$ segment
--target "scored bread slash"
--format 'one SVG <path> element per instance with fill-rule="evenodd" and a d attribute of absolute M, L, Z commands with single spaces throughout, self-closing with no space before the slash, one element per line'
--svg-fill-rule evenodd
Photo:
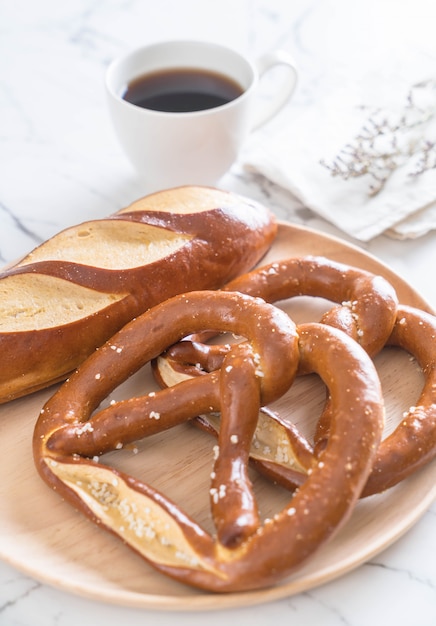
<path fill-rule="evenodd" d="M 0 347 L 4 365 L 0 370 L 0 404 L 20 397 L 64 379 L 97 348 L 129 321 L 155 305 L 179 293 L 202 289 L 216 289 L 255 266 L 271 246 L 277 231 L 276 221 L 271 211 L 260 204 L 233 193 L 207 187 L 187 186 L 154 193 L 139 200 L 106 219 L 90 221 L 64 230 L 37 248 L 18 263 L 0 273 Z"/>

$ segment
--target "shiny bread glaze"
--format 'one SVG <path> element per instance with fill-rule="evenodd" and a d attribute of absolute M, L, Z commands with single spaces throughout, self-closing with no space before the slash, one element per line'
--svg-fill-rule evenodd
<path fill-rule="evenodd" d="M 60 258 L 56 242 L 77 238 L 77 246 L 84 244 L 81 236 L 94 222 L 82 224 L 64 231 L 36 249 L 21 261 L 0 275 L 0 295 L 6 291 L 12 303 L 15 286 L 19 282 L 23 300 L 18 311 L 14 302 L 10 315 L 13 320 L 20 319 L 18 328 L 0 332 L 0 345 L 4 366 L 0 368 L 0 402 L 6 402 L 62 380 L 93 351 L 130 320 L 156 304 L 176 294 L 193 289 L 215 289 L 254 266 L 268 250 L 276 234 L 277 226 L 273 215 L 266 207 L 232 193 L 204 187 L 183 187 L 156 193 L 140 200 L 105 220 L 105 227 L 112 225 L 115 256 L 117 234 L 121 223 L 150 229 L 153 240 L 158 230 L 164 252 L 161 258 L 149 260 L 145 246 L 142 264 L 127 268 L 109 269 L 98 265 L 98 238 L 87 263 L 68 260 L 72 251 L 66 251 L 65 259 Z M 84 291 L 75 308 L 74 302 L 44 325 L 39 305 L 39 322 L 36 328 L 32 288 L 39 288 L 35 277 L 40 277 L 47 292 L 45 309 L 67 302 L 73 288 Z M 178 247 L 166 253 L 165 239 L 173 240 L 175 233 L 179 239 Z M 95 296 L 96 304 L 87 310 L 82 304 L 89 301 L 89 289 Z M 28 285 L 22 288 L 23 276 Z M 4 318 L 9 311 L 2 311 Z"/>

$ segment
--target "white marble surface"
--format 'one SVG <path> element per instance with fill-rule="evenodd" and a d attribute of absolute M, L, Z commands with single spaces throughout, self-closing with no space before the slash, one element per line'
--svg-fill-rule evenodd
<path fill-rule="evenodd" d="M 295 115 L 339 86 L 350 85 L 363 91 L 380 82 L 381 69 L 412 83 L 436 72 L 436 41 L 433 34 L 436 15 L 433 0 L 400 1 L 289 0 L 161 0 L 157 3 L 146 0 L 37 0 L 1 0 L 0 5 L 0 264 L 9 263 L 64 227 L 82 220 L 105 216 L 150 191 L 138 181 L 121 152 L 112 133 L 104 99 L 103 82 L 104 69 L 112 58 L 136 45 L 165 38 L 192 37 L 227 43 L 256 56 L 273 47 L 284 47 L 294 55 L 301 72 L 298 92 L 284 114 L 263 132 L 273 132 L 288 115 Z M 225 619 L 252 626 L 266 623 L 335 626 L 377 626 L 385 623 L 400 626 L 435 626 L 436 616 L 436 503 L 415 526 L 392 546 L 346 576 L 308 592 L 259 607 L 205 614 L 155 612 L 101 604 L 41 584 L 4 562 L 0 562 L 0 624 L 6 626 L 72 626 L 76 624 L 189 624 L 221 624 Z M 382 235 L 363 246 L 389 265 L 413 285 L 436 308 L 436 288 L 432 272 L 436 264 L 436 232 L 422 238 L 401 243 Z M 340 232 L 302 206 L 297 200 L 237 165 L 220 182 L 221 187 L 244 193 L 269 204 L 279 217 L 340 236 Z M 262 132 L 252 138 L 251 146 L 262 140 Z"/>

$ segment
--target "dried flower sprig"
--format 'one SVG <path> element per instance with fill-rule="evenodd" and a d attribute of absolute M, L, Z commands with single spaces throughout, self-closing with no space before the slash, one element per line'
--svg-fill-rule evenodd
<path fill-rule="evenodd" d="M 319 162 L 330 171 L 331 175 L 345 180 L 365 176 L 370 178 L 368 193 L 373 196 L 380 192 L 394 171 L 406 164 L 410 166 L 407 176 L 416 177 L 431 169 L 436 168 L 436 139 L 426 137 L 431 130 L 430 126 L 436 119 L 436 79 L 414 84 L 408 92 L 405 105 L 398 113 L 362 106 L 361 109 L 370 111 L 367 119 L 357 136 L 343 147 L 334 159 L 329 164 L 324 158 Z"/>

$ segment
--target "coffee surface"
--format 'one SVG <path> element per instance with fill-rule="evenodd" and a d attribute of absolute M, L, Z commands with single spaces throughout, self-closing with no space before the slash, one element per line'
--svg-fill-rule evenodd
<path fill-rule="evenodd" d="M 122 96 L 127 101 L 140 107 L 153 110 L 167 112 L 188 112 L 205 110 L 223 105 L 233 100 L 242 94 L 243 90 L 238 83 L 225 75 L 200 69 L 181 68 L 159 71 L 141 76 L 128 84 Z"/>

